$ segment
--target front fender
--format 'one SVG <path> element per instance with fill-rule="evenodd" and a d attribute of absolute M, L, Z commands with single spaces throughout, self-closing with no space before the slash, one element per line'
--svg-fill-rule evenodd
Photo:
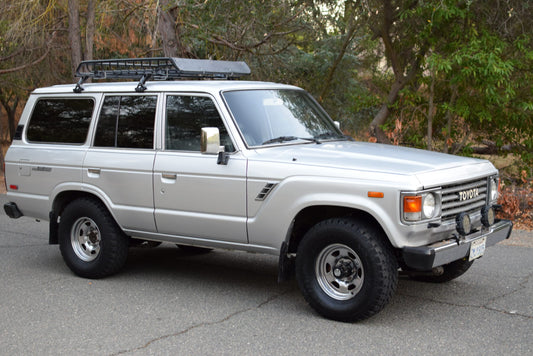
<path fill-rule="evenodd" d="M 393 246 L 400 246 L 402 242 L 397 239 L 403 235 L 396 228 L 400 221 L 399 212 L 399 190 L 394 184 L 380 182 L 379 188 L 375 181 L 357 181 L 341 178 L 291 177 L 280 182 L 258 209 L 254 216 L 250 216 L 248 221 L 249 243 L 263 245 L 280 249 L 281 245 L 285 240 L 292 222 L 299 212 L 307 208 L 315 206 L 329 206 L 342 207 L 367 212 L 380 224 Z M 379 191 L 383 193 L 383 198 L 368 198 L 368 191 Z"/>

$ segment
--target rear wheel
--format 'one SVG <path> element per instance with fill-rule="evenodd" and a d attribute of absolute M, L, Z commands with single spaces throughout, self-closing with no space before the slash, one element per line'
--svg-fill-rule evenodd
<path fill-rule="evenodd" d="M 79 198 L 66 206 L 61 216 L 59 224 L 59 241 L 61 254 L 68 267 L 77 275 L 87 278 L 102 278 L 113 274 L 123 267 L 127 258 L 129 242 L 127 237 L 118 226 L 103 204 L 96 200 L 89 198 Z"/>
<path fill-rule="evenodd" d="M 379 312 L 390 300 L 396 288 L 398 278 L 397 263 L 392 251 L 384 242 L 382 232 L 357 220 L 348 218 L 339 218 L 326 220 L 317 224 L 306 233 L 297 251 L 296 264 L 296 277 L 303 295 L 310 305 L 320 314 L 331 319 L 350 322 L 365 319 Z"/>

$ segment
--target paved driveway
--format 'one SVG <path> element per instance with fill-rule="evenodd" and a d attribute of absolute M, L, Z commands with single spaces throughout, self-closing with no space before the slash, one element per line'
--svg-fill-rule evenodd
<path fill-rule="evenodd" d="M 305 303 L 294 282 L 276 284 L 277 261 L 275 257 L 240 252 L 216 251 L 203 255 L 188 255 L 169 243 L 154 249 L 133 249 L 123 273 L 103 280 L 89 280 L 75 277 L 63 263 L 57 246 L 47 246 L 47 224 L 26 218 L 11 220 L 1 212 L 0 217 L 0 355 L 43 355 L 52 354 L 119 355 L 173 354 L 194 355 L 294 355 L 298 354 L 327 355 L 365 354 L 380 355 L 452 354 L 533 355 L 533 249 L 523 246 L 533 239 L 532 233 L 519 233 L 518 246 L 500 245 L 487 249 L 485 256 L 474 264 L 467 274 L 442 286 L 401 279 L 395 297 L 383 311 L 371 319 L 355 324 L 338 323 L 321 318 Z M 2 205 L 6 197 L 0 195 Z"/>

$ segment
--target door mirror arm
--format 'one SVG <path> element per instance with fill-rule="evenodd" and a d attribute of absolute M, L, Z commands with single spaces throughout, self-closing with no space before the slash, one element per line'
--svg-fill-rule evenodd
<path fill-rule="evenodd" d="M 217 164 L 220 165 L 227 165 L 229 160 L 229 155 L 227 152 L 221 151 L 218 153 Z"/>

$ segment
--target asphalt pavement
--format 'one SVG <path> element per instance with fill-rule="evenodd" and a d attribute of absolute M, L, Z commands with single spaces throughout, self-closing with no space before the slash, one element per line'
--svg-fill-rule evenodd
<path fill-rule="evenodd" d="M 323 319 L 307 306 L 294 281 L 277 284 L 277 260 L 275 256 L 217 250 L 201 255 L 187 254 L 170 243 L 151 249 L 132 249 L 126 266 L 118 275 L 100 280 L 88 280 L 73 275 L 63 262 L 58 247 L 47 245 L 47 223 L 25 218 L 13 220 L 0 211 L 0 355 L 319 355 L 532 355 L 533 348 L 533 232 L 516 231 L 508 242 L 489 248 L 465 275 L 447 284 L 429 284 L 400 279 L 397 292 L 389 305 L 378 315 L 359 323 L 341 323 Z M 5 196 L 0 194 L 0 204 L 5 203 Z"/>

